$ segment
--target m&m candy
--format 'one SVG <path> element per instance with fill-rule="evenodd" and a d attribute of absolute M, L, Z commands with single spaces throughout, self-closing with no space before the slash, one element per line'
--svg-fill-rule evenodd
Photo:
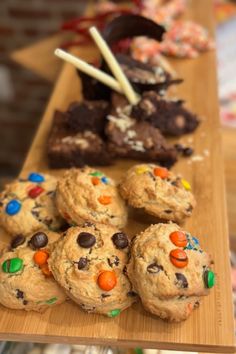
<path fill-rule="evenodd" d="M 171 241 L 175 246 L 180 247 L 186 247 L 186 246 L 188 242 L 187 238 L 185 233 L 181 231 L 175 231 L 171 233 L 169 237 Z"/>
<path fill-rule="evenodd" d="M 108 318 L 109 317 L 113 318 L 118 316 L 121 312 L 121 310 L 119 309 L 113 309 L 115 310 L 111 310 L 108 314 Z"/>
<path fill-rule="evenodd" d="M 49 257 L 49 255 L 47 251 L 45 250 L 40 250 L 36 252 L 35 253 L 33 257 L 35 263 L 40 266 L 46 264 Z"/>
<path fill-rule="evenodd" d="M 3 272 L 8 273 L 15 273 L 19 271 L 23 268 L 23 260 L 19 258 L 12 258 L 3 262 L 2 267 Z"/>
<path fill-rule="evenodd" d="M 44 176 L 40 174 L 36 173 L 31 173 L 28 177 L 28 179 L 29 181 L 37 183 L 44 182 L 45 180 Z"/>
<path fill-rule="evenodd" d="M 169 172 L 166 168 L 162 167 L 158 167 L 154 168 L 154 172 L 153 170 L 155 176 L 162 178 L 160 179 L 164 179 L 168 178 Z"/>
<path fill-rule="evenodd" d="M 103 173 L 99 171 L 95 171 L 89 174 L 92 176 L 96 177 L 100 177 L 104 174 Z"/>
<path fill-rule="evenodd" d="M 191 185 L 190 184 L 187 180 L 183 179 L 182 178 L 181 182 L 183 186 L 185 189 L 185 190 L 190 191 L 191 189 Z"/>
<path fill-rule="evenodd" d="M 98 185 L 100 183 L 100 179 L 99 178 L 94 176 L 94 177 L 91 178 L 92 184 L 94 185 Z"/>
<path fill-rule="evenodd" d="M 42 187 L 38 186 L 35 187 L 29 190 L 28 195 L 29 197 L 34 199 L 35 198 L 39 196 L 44 190 Z"/>
<path fill-rule="evenodd" d="M 105 176 L 104 175 L 101 179 L 102 183 L 107 184 L 108 184 L 108 178 Z"/>
<path fill-rule="evenodd" d="M 21 207 L 21 203 L 17 200 L 14 199 L 10 201 L 7 205 L 5 210 L 7 214 L 12 216 L 16 214 L 20 211 Z"/>
<path fill-rule="evenodd" d="M 147 166 L 140 166 L 136 168 L 136 171 L 135 169 L 136 174 L 140 175 L 149 171 L 149 167 Z"/>
<path fill-rule="evenodd" d="M 54 297 L 50 299 L 45 301 L 46 304 L 51 305 L 55 303 L 56 303 L 57 299 L 57 297 Z"/>
<path fill-rule="evenodd" d="M 215 284 L 215 276 L 214 272 L 210 270 L 206 270 L 204 273 L 204 283 L 207 288 L 212 288 Z"/>
<path fill-rule="evenodd" d="M 99 197 L 98 200 L 100 203 L 100 204 L 107 205 L 111 203 L 111 196 L 109 196 L 103 195 Z"/>
<path fill-rule="evenodd" d="M 187 266 L 188 264 L 188 258 L 186 252 L 180 249 L 175 249 L 170 252 L 170 260 L 173 265 L 178 268 L 183 268 Z"/>
<path fill-rule="evenodd" d="M 117 282 L 116 274 L 112 271 L 102 271 L 97 280 L 98 285 L 102 290 L 106 291 L 110 291 L 116 286 Z"/>

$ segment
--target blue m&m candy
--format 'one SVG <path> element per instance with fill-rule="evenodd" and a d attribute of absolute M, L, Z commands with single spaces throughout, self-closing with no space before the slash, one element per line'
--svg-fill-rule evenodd
<path fill-rule="evenodd" d="M 41 175 L 37 173 L 31 173 L 28 177 L 28 179 L 29 181 L 37 183 L 44 182 L 45 180 L 44 176 Z"/>
<path fill-rule="evenodd" d="M 104 176 L 101 178 L 102 183 L 107 184 L 108 184 L 108 178 Z"/>
<path fill-rule="evenodd" d="M 21 203 L 17 200 L 14 199 L 12 200 L 6 205 L 6 209 L 5 209 L 7 214 L 12 216 L 13 215 L 17 214 L 20 211 L 21 207 Z"/>

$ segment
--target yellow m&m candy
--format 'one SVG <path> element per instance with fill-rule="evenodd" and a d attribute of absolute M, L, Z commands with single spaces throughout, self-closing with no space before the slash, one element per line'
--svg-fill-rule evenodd
<path fill-rule="evenodd" d="M 181 181 L 184 188 L 188 191 L 192 190 L 191 189 L 191 186 L 189 182 L 187 180 L 183 179 Z"/>
<path fill-rule="evenodd" d="M 135 174 L 139 174 L 139 175 L 149 171 L 149 170 L 148 166 L 140 166 L 138 167 L 137 167 L 135 172 L 137 173 Z"/>

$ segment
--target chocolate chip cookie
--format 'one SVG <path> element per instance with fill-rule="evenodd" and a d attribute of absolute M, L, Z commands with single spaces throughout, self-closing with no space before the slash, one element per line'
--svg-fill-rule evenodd
<path fill-rule="evenodd" d="M 126 224 L 127 216 L 127 211 L 124 202 L 120 196 L 114 181 L 102 172 L 92 168 L 87 167 L 82 169 L 73 169 L 66 171 L 63 177 L 59 180 L 56 195 L 56 201 L 58 209 L 62 216 L 66 219 L 69 224 L 75 225 L 79 225 L 85 221 L 89 221 L 107 224 L 122 228 Z"/>
<path fill-rule="evenodd" d="M 84 226 L 78 227 L 71 227 L 66 233 L 64 237 L 56 243 L 49 260 L 49 266 L 55 278 L 58 282 L 65 290 L 69 297 L 81 306 L 84 311 L 101 314 L 111 317 L 115 317 L 123 310 L 129 307 L 136 300 L 136 294 L 132 291 L 132 286 L 127 277 L 126 272 L 126 265 L 128 261 L 129 247 L 129 241 L 126 235 L 122 232 L 111 226 L 100 224 L 94 224 L 87 222 Z"/>
<path fill-rule="evenodd" d="M 0 195 L 0 224 L 9 234 L 13 235 L 22 234 L 26 235 L 35 231 L 35 230 L 42 229 L 56 231 L 65 223 L 56 209 L 55 200 L 55 192 L 57 181 L 55 177 L 44 174 L 32 173 L 25 179 L 21 178 L 7 185 L 5 189 Z"/>
<path fill-rule="evenodd" d="M 209 289 L 214 286 L 215 277 L 211 269 L 212 260 L 210 256 L 201 249 L 198 239 L 187 232 L 180 229 L 177 224 L 172 223 L 168 224 L 160 224 L 152 225 L 134 239 L 131 250 L 131 259 L 128 268 L 128 275 L 133 284 L 135 290 L 139 295 L 144 306 L 147 310 L 163 319 L 178 322 L 184 320 L 190 315 L 194 308 L 199 306 L 202 297 L 209 294 Z"/>
<path fill-rule="evenodd" d="M 191 192 L 191 186 L 186 180 L 176 175 L 167 169 L 153 164 L 146 164 L 144 165 L 137 165 L 129 169 L 121 181 L 119 188 L 122 197 L 127 201 L 129 205 L 135 208 L 143 208 L 145 212 L 155 216 L 162 220 L 168 220 L 180 223 L 184 221 L 186 217 L 191 216 L 192 211 L 196 204 L 195 198 Z"/>
<path fill-rule="evenodd" d="M 59 234 L 49 231 L 41 230 L 28 237 L 18 236 L 12 240 L 8 248 L 2 251 L 0 259 L 0 303 L 6 307 L 13 309 L 23 309 L 28 311 L 32 310 L 41 312 L 54 305 L 59 304 L 65 301 L 66 297 L 64 292 L 55 281 L 48 267 L 47 261 L 50 256 L 52 243 L 59 239 Z"/>

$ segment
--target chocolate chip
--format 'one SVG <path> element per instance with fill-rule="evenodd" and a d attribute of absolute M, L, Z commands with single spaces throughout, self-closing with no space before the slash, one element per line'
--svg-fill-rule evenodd
<path fill-rule="evenodd" d="M 163 211 L 167 214 L 171 214 L 172 212 L 172 210 L 165 210 Z"/>
<path fill-rule="evenodd" d="M 176 285 L 181 288 L 188 288 L 188 282 L 185 276 L 181 273 L 175 273 L 176 278 L 177 280 Z"/>
<path fill-rule="evenodd" d="M 164 270 L 163 266 L 159 265 L 155 263 L 150 264 L 147 268 L 147 271 L 150 273 L 159 273 L 159 272 Z"/>
<path fill-rule="evenodd" d="M 78 266 L 79 271 L 80 270 L 83 269 L 87 266 L 88 262 L 88 259 L 85 257 L 81 257 L 78 262 L 76 262 Z"/>
<path fill-rule="evenodd" d="M 40 216 L 38 215 L 40 215 L 38 211 L 33 210 L 32 209 L 31 214 L 37 218 Z"/>
<path fill-rule="evenodd" d="M 127 266 L 124 266 L 123 270 L 123 274 L 126 275 L 127 275 Z"/>
<path fill-rule="evenodd" d="M 77 238 L 77 242 L 81 247 L 85 248 L 89 248 L 93 246 L 96 242 L 96 240 L 95 236 L 87 232 L 81 232 L 78 236 Z"/>
<path fill-rule="evenodd" d="M 174 146 L 178 152 L 182 153 L 184 149 L 183 145 L 181 144 L 175 144 Z"/>
<path fill-rule="evenodd" d="M 112 256 L 109 258 L 107 260 L 110 267 L 117 266 L 119 265 L 119 259 L 118 257 L 113 255 L 114 256 Z"/>
<path fill-rule="evenodd" d="M 16 289 L 16 298 L 19 299 L 23 299 L 24 298 L 24 294 L 23 291 L 22 291 L 18 289 Z"/>
<path fill-rule="evenodd" d="M 192 155 L 194 151 L 191 147 L 187 147 L 183 149 L 183 156 L 188 157 Z"/>
<path fill-rule="evenodd" d="M 128 297 L 136 297 L 137 295 L 137 293 L 133 291 L 129 291 L 127 294 Z"/>
<path fill-rule="evenodd" d="M 148 174 L 150 176 L 152 180 L 156 182 L 156 179 L 154 175 L 149 171 Z"/>
<path fill-rule="evenodd" d="M 23 302 L 23 305 L 27 305 L 28 303 L 27 299 L 26 301 L 25 299 Z"/>
<path fill-rule="evenodd" d="M 186 212 L 192 212 L 193 208 L 192 204 L 191 206 L 190 204 L 189 206 L 186 210 Z"/>
<path fill-rule="evenodd" d="M 105 293 L 101 294 L 102 299 L 103 298 L 106 298 L 112 296 L 109 294 L 103 294 Z"/>
<path fill-rule="evenodd" d="M 198 308 L 200 305 L 200 301 L 196 301 L 194 305 L 194 308 Z"/>
<path fill-rule="evenodd" d="M 12 249 L 14 249 L 21 245 L 25 242 L 25 237 L 22 235 L 18 235 L 11 241 L 11 245 L 10 243 Z"/>
<path fill-rule="evenodd" d="M 122 232 L 117 232 L 119 233 L 115 233 L 112 237 L 112 240 L 117 249 L 123 249 L 127 247 L 129 243 L 126 234 Z"/>
<path fill-rule="evenodd" d="M 48 238 L 46 234 L 42 232 L 38 232 L 33 235 L 28 244 L 33 250 L 45 247 L 48 243 Z"/>

